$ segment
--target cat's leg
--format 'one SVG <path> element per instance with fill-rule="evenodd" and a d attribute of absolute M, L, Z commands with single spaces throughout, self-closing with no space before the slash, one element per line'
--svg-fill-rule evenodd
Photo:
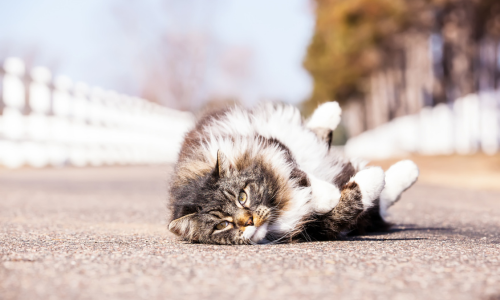
<path fill-rule="evenodd" d="M 332 138 L 332 133 L 336 128 L 340 122 L 341 117 L 341 108 L 337 102 L 327 102 L 320 105 L 314 112 L 312 116 L 305 126 L 315 133 L 320 139 L 325 141 L 329 146 Z"/>
<path fill-rule="evenodd" d="M 318 214 L 325 214 L 331 211 L 338 204 L 341 197 L 341 192 L 337 186 L 335 185 L 317 178 L 311 175 L 307 175 L 311 186 L 312 196 L 312 203 L 311 207 L 314 212 Z"/>
<path fill-rule="evenodd" d="M 376 199 L 378 199 L 385 186 L 385 175 L 383 170 L 379 167 L 370 167 L 360 171 L 349 181 L 348 185 L 353 182 L 358 185 L 361 196 L 361 201 L 365 210 L 373 206 Z M 346 188 L 344 186 L 343 190 Z"/>
<path fill-rule="evenodd" d="M 360 194 L 359 199 L 364 210 L 368 209 L 369 207 L 373 206 L 375 200 L 379 197 L 380 193 L 384 187 L 384 173 L 382 169 L 377 167 L 373 167 L 362 170 L 353 176 L 348 183 L 343 188 L 341 192 L 336 185 L 327 182 L 316 178 L 311 175 L 308 176 L 311 184 L 312 194 L 312 207 L 314 212 L 318 214 L 325 214 L 335 210 L 344 196 L 344 189 L 357 185 Z"/>
<path fill-rule="evenodd" d="M 343 187 L 340 200 L 337 206 L 332 211 L 328 219 L 328 226 L 334 236 L 338 236 L 343 232 L 352 228 L 356 225 L 357 220 L 360 215 L 374 206 L 384 187 L 385 179 L 384 173 L 382 169 L 378 167 L 371 167 L 363 170 L 359 172 Z"/>
<path fill-rule="evenodd" d="M 402 193 L 413 185 L 417 181 L 419 174 L 418 166 L 412 160 L 404 160 L 396 163 L 389 168 L 385 173 L 385 187 L 380 195 L 380 214 L 384 217 L 387 213 L 387 209 L 400 199 Z"/>
<path fill-rule="evenodd" d="M 412 186 L 417 179 L 419 171 L 417 166 L 413 162 L 406 160 L 408 161 L 400 161 L 389 168 L 385 173 L 385 186 L 380 195 L 379 199 L 375 201 L 375 205 L 370 208 L 357 219 L 354 229 L 350 234 L 354 235 L 363 234 L 370 232 L 379 232 L 388 230 L 391 226 L 383 217 L 385 216 L 388 208 L 397 201 L 405 190 Z"/>

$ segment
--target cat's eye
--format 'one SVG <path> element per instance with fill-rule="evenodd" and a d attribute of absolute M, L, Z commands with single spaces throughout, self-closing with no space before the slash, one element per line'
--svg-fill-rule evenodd
<path fill-rule="evenodd" d="M 238 200 L 241 205 L 242 205 L 246 202 L 247 198 L 247 196 L 246 192 L 242 191 L 239 193 Z"/>
<path fill-rule="evenodd" d="M 221 230 L 225 228 L 229 225 L 229 222 L 228 221 L 224 221 L 216 225 L 216 229 L 219 230 Z"/>

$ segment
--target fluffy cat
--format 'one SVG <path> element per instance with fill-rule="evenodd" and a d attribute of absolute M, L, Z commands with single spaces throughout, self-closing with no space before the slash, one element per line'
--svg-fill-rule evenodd
<path fill-rule="evenodd" d="M 168 229 L 188 241 L 219 244 L 248 244 L 286 242 L 297 240 L 325 240 L 336 239 L 349 232 L 354 233 L 385 230 L 390 226 L 383 218 L 388 207 L 398 200 L 402 192 L 409 188 L 417 179 L 419 170 L 412 161 L 400 161 L 384 172 L 380 167 L 366 167 L 363 163 L 349 160 L 329 149 L 332 132 L 339 124 L 341 111 L 337 102 L 329 102 L 318 107 L 308 122 L 304 122 L 297 108 L 288 105 L 264 104 L 252 110 L 236 107 L 205 115 L 186 136 L 176 166 L 170 190 L 172 220 Z"/>

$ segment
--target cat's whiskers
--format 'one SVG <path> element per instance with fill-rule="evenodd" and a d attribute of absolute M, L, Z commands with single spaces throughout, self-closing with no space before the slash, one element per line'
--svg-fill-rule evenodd
<path fill-rule="evenodd" d="M 273 245 L 278 244 L 278 243 L 286 238 L 288 238 L 292 236 L 293 232 L 289 232 L 279 238 L 274 240 L 269 243 L 265 244 L 268 245 Z M 271 234 L 271 236 L 273 235 L 275 234 Z"/>
<path fill-rule="evenodd" d="M 277 234 L 273 233 L 275 232 L 271 232 L 267 233 L 274 239 L 271 242 L 266 244 L 267 245 L 272 245 L 277 244 L 281 241 L 287 238 L 292 237 L 297 234 L 293 228 L 289 228 L 292 229 L 285 234 L 278 238 L 272 237 Z"/>
<path fill-rule="evenodd" d="M 257 245 L 259 244 L 249 239 L 247 239 L 250 244 L 253 245 Z"/>

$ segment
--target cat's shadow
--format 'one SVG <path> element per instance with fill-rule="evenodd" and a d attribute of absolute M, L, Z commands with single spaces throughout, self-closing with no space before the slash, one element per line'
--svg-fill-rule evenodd
<path fill-rule="evenodd" d="M 421 240 L 428 240 L 428 238 L 373 238 L 355 237 L 351 237 L 346 239 L 348 241 L 402 241 Z"/>
<path fill-rule="evenodd" d="M 412 224 L 406 224 L 404 225 L 400 225 L 394 226 L 390 229 L 386 231 L 380 232 L 373 232 L 360 235 L 355 235 L 347 236 L 345 240 L 352 241 L 398 241 L 421 240 L 426 240 L 430 238 L 424 237 L 397 237 L 391 238 L 386 236 L 396 233 L 407 232 L 432 232 L 449 233 L 453 232 L 453 228 L 441 227 L 420 227 L 416 225 Z M 375 238 L 375 236 L 379 237 L 381 238 Z"/>

